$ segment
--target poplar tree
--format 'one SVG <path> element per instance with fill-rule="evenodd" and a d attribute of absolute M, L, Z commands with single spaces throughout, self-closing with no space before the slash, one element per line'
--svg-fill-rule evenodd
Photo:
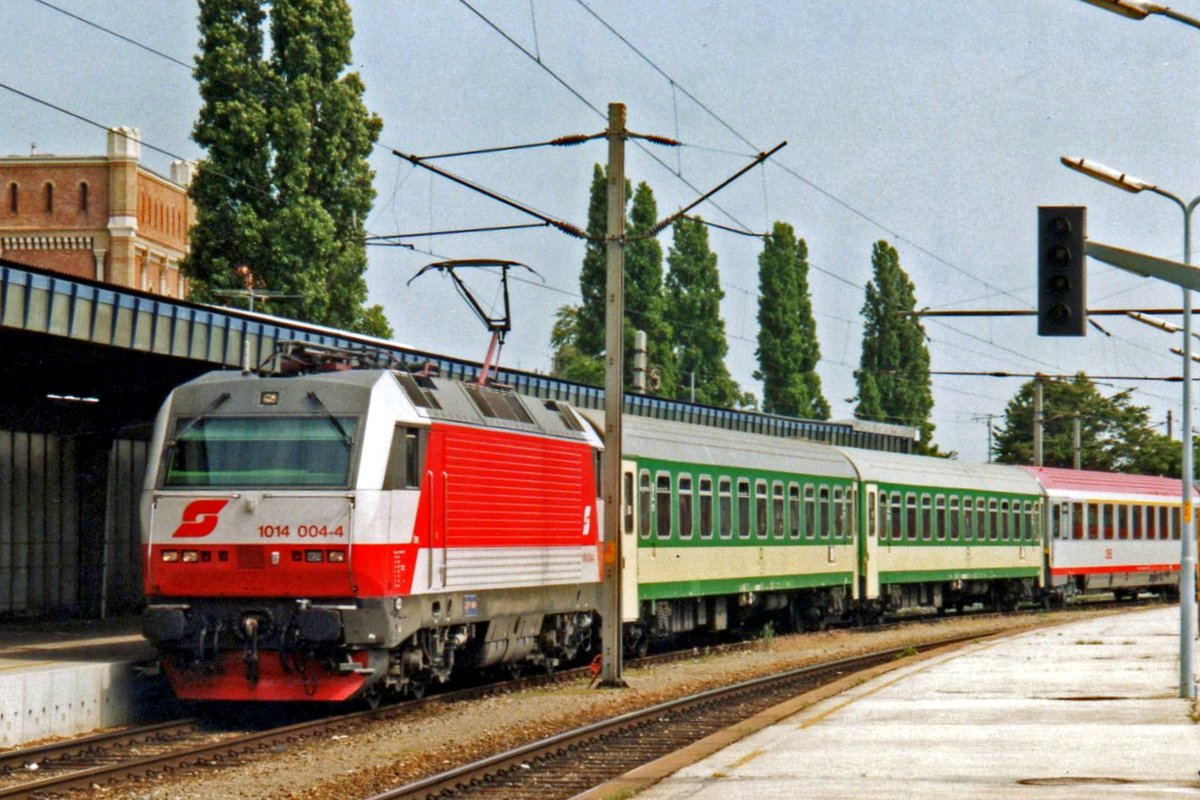
<path fill-rule="evenodd" d="M 860 367 L 855 373 L 858 392 L 857 418 L 913 426 L 920 430 L 918 449 L 922 453 L 937 454 L 937 448 L 932 442 L 933 425 L 930 419 L 933 403 L 930 373 L 930 359 L 923 325 L 912 315 L 916 307 L 915 286 L 901 267 L 897 251 L 882 239 L 874 245 L 872 255 L 873 277 L 866 287 L 863 310 L 864 329 Z"/>
<path fill-rule="evenodd" d="M 765 412 L 815 419 L 828 419 L 829 405 L 822 393 L 820 379 L 816 369 L 820 354 L 808 283 L 807 246 L 803 239 L 797 239 L 791 226 L 783 222 L 775 222 L 771 233 L 766 236 L 763 250 L 759 257 L 759 332 L 757 354 L 760 365 L 754 376 L 763 382 L 763 408 Z"/>
<path fill-rule="evenodd" d="M 701 220 L 681 217 L 673 225 L 673 243 L 666 258 L 669 268 L 666 279 L 666 318 L 673 334 L 672 346 L 678 373 L 677 399 L 690 399 L 692 381 L 694 377 L 696 402 L 723 407 L 732 407 L 740 400 L 740 389 L 729 373 L 723 360 L 728 350 L 724 322 L 720 315 L 720 301 L 725 297 L 719 282 L 717 256 L 709 248 L 707 227 Z"/>
<path fill-rule="evenodd" d="M 219 301 L 213 290 L 245 288 L 243 276 L 236 271 L 242 266 L 258 269 L 267 263 L 267 227 L 275 206 L 270 186 L 270 147 L 267 135 L 267 98 L 268 71 L 263 58 L 263 22 L 265 17 L 260 0 L 207 0 L 199 5 L 200 51 L 194 72 L 203 104 L 191 136 L 208 154 L 198 165 L 188 192 L 196 207 L 197 222 L 190 232 L 190 252 L 182 267 L 190 282 L 190 298 L 200 302 Z"/>
<path fill-rule="evenodd" d="M 657 220 L 657 208 L 651 188 L 644 182 L 638 184 L 631 203 L 625 250 L 625 363 L 626 386 L 632 381 L 633 350 L 635 329 L 646 333 L 648 364 L 652 374 L 657 374 L 657 380 L 650 380 L 650 393 L 673 397 L 677 385 L 671 329 L 666 317 L 663 277 L 663 256 L 661 244 L 649 234 Z"/>
<path fill-rule="evenodd" d="M 196 72 L 204 102 L 193 136 L 210 154 L 198 171 L 209 169 L 209 182 L 200 193 L 193 190 L 198 220 L 187 268 L 196 297 L 206 300 L 211 290 L 248 281 L 255 287 L 297 296 L 275 302 L 300 319 L 385 337 L 392 336 L 380 306 L 366 307 L 364 224 L 374 198 L 371 171 L 366 160 L 383 124 L 363 106 L 363 83 L 356 73 L 343 73 L 351 61 L 352 19 L 346 0 L 275 0 L 270 5 L 271 56 L 263 61 L 263 3 L 246 0 L 200 0 L 201 51 Z M 245 238 L 258 246 L 223 254 L 212 246 L 224 237 Z M 258 199 L 248 202 L 236 194 L 225 201 L 219 195 L 243 184 Z M 221 68 L 230 61 L 239 69 Z"/>

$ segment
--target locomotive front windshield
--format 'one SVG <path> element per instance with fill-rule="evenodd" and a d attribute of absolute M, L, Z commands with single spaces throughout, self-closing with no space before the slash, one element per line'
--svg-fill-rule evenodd
<path fill-rule="evenodd" d="M 177 420 L 175 441 L 170 444 L 164 485 L 174 487 L 288 487 L 303 486 L 343 487 L 349 485 L 351 458 L 357 419 L 351 417 L 315 416 L 293 417 L 222 417 Z"/>

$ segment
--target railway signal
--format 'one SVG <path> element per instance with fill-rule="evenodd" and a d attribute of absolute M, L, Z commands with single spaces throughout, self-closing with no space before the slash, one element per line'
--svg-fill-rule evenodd
<path fill-rule="evenodd" d="M 1086 206 L 1038 206 L 1038 336 L 1085 336 L 1087 323 L 1085 250 L 1086 230 Z"/>

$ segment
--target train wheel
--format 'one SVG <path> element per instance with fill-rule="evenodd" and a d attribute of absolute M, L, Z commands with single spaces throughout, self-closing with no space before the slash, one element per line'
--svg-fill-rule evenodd
<path fill-rule="evenodd" d="M 427 681 L 415 679 L 410 679 L 403 690 L 406 697 L 412 700 L 420 700 L 425 696 L 428 686 Z"/>
<path fill-rule="evenodd" d="M 381 682 L 377 682 L 371 686 L 361 695 L 359 699 L 368 709 L 373 710 L 379 707 L 384 694 Z"/>

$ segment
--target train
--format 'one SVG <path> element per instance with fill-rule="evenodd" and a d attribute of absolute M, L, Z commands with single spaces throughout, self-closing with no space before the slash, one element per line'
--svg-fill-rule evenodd
<path fill-rule="evenodd" d="M 623 646 L 633 654 L 682 634 L 713 635 L 769 625 L 778 630 L 864 622 L 907 609 L 958 610 L 977 603 L 1010 610 L 1023 602 L 1055 603 L 1089 592 L 1157 593 L 1174 600 L 1179 590 L 1180 483 L 1164 478 L 994 465 L 873 451 L 636 416 L 625 416 L 619 509 L 605 509 L 601 494 L 602 418 L 563 402 L 521 395 L 502 386 L 447 379 L 428 369 L 300 343 L 285 344 L 269 369 L 210 372 L 172 390 L 155 419 L 140 514 L 146 603 L 142 626 L 176 695 L 185 701 L 376 702 L 387 696 L 418 696 L 457 672 L 547 670 L 588 657 L 599 648 L 604 515 L 620 514 Z"/>

